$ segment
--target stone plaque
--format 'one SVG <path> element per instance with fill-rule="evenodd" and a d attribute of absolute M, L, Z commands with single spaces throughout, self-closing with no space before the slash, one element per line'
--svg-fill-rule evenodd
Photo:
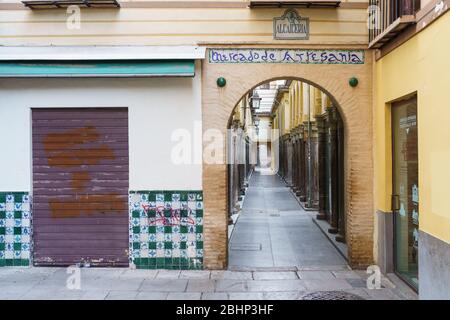
<path fill-rule="evenodd" d="M 287 9 L 282 17 L 277 17 L 273 19 L 273 29 L 274 39 L 281 40 L 308 40 L 310 32 L 309 27 L 309 18 L 303 18 L 298 14 L 296 10 L 292 9 Z"/>

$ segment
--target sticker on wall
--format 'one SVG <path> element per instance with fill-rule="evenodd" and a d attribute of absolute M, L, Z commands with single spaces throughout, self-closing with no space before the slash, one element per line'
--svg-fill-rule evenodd
<path fill-rule="evenodd" d="M 400 203 L 400 208 L 399 212 L 400 216 L 404 217 L 406 216 L 406 212 L 403 202 Z"/>
<path fill-rule="evenodd" d="M 402 196 L 405 192 L 405 187 L 403 183 L 401 183 L 400 186 L 400 193 Z"/>
<path fill-rule="evenodd" d="M 416 209 L 414 209 L 412 213 L 412 219 L 414 224 L 417 225 L 419 224 L 419 215 Z"/>
<path fill-rule="evenodd" d="M 413 238 L 415 243 L 418 243 L 419 237 L 419 233 L 417 228 L 414 228 L 413 233 Z"/>
<path fill-rule="evenodd" d="M 203 200 L 202 191 L 134 191 L 129 194 L 130 232 L 130 263 L 138 268 L 147 269 L 202 269 L 203 265 Z"/>
<path fill-rule="evenodd" d="M 412 201 L 416 203 L 420 202 L 419 201 L 419 193 L 418 188 L 416 184 L 414 184 L 412 188 Z"/>

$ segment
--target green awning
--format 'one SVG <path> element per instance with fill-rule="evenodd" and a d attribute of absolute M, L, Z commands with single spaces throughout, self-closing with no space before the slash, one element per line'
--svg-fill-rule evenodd
<path fill-rule="evenodd" d="M 128 60 L 126 61 L 0 61 L 0 77 L 193 77 L 195 74 L 195 67 L 194 60 L 136 60 L 132 61 Z"/>

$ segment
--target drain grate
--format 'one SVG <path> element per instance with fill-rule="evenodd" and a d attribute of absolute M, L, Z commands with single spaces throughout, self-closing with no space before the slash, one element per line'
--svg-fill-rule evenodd
<path fill-rule="evenodd" d="M 230 249 L 232 250 L 241 251 L 258 251 L 262 250 L 262 244 L 260 243 L 240 243 L 238 244 L 232 244 Z"/>
<path fill-rule="evenodd" d="M 317 291 L 319 292 L 314 292 L 306 294 L 300 298 L 302 299 L 300 300 L 366 300 L 361 297 L 357 295 L 342 291 Z"/>

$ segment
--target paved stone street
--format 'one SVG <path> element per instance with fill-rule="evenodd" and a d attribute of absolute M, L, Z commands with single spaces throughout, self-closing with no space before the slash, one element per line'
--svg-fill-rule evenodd
<path fill-rule="evenodd" d="M 338 290 L 355 294 L 364 299 L 414 299 L 415 295 L 407 288 L 403 286 L 398 286 L 384 277 L 382 282 L 383 288 L 379 290 L 370 290 L 366 288 L 364 272 L 347 270 L 344 266 L 333 270 L 325 268 L 305 268 L 301 270 L 289 269 L 266 271 L 186 271 L 164 270 L 136 270 L 125 268 L 87 268 L 81 269 L 81 286 L 79 290 L 69 290 L 66 285 L 70 275 L 65 268 L 31 267 L 33 268 L 0 268 L 0 299 L 89 299 L 102 300 L 107 299 L 194 300 L 205 299 L 220 300 L 301 299 L 303 295 L 312 292 Z"/>

